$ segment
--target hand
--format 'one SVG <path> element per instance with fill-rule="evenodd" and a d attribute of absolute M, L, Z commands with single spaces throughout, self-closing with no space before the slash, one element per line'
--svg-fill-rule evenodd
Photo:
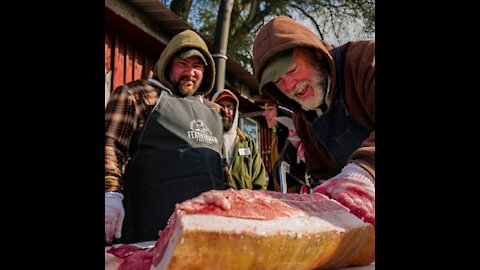
<path fill-rule="evenodd" d="M 375 226 L 375 193 L 374 178 L 362 167 L 354 163 L 350 163 L 344 167 L 340 173 L 334 177 L 326 181 L 312 190 L 312 192 L 318 192 L 328 196 L 334 199 L 346 207 L 350 209 L 350 212 L 366 222 L 367 222 Z"/>
<path fill-rule="evenodd" d="M 107 243 L 111 243 L 114 235 L 117 239 L 121 237 L 121 233 L 123 221 L 125 214 L 123 204 L 122 205 L 123 196 L 121 193 L 115 192 L 105 192 L 105 240 Z"/>

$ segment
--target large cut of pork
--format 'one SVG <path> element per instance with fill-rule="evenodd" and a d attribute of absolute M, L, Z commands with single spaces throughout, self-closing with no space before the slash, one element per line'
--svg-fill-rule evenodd
<path fill-rule="evenodd" d="M 159 233 L 159 238 L 154 245 L 143 248 L 132 245 L 116 245 L 106 248 L 106 269 L 130 270 L 219 269 L 280 269 L 284 270 L 319 269 L 335 269 L 355 265 L 368 265 L 375 260 L 375 232 L 374 227 L 358 218 L 337 202 L 321 194 L 286 194 L 268 191 L 235 190 L 205 192 L 200 196 L 177 205 L 167 227 Z"/>

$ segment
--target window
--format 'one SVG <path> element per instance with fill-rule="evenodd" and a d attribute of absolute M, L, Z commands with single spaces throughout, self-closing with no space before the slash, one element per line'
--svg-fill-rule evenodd
<path fill-rule="evenodd" d="M 252 118 L 246 117 L 244 117 L 240 119 L 240 127 L 242 130 L 243 131 L 251 137 L 252 137 L 256 144 L 257 144 L 257 148 L 261 149 L 259 140 L 258 131 L 258 123 L 254 120 Z"/>

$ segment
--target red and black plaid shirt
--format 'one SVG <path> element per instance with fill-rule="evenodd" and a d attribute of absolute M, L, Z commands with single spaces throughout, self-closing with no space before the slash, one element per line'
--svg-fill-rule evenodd
<path fill-rule="evenodd" d="M 152 84 L 144 80 L 137 80 L 115 89 L 111 95 L 105 111 L 105 192 L 110 191 L 121 192 L 123 188 L 122 178 L 123 168 L 128 158 L 128 153 L 132 137 L 141 129 L 150 113 L 157 102 L 161 90 L 157 88 Z"/>

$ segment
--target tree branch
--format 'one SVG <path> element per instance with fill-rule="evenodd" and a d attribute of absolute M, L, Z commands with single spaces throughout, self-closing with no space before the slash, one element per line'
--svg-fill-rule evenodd
<path fill-rule="evenodd" d="M 319 27 L 319 26 L 313 17 L 306 11 L 301 7 L 295 4 L 292 4 L 291 2 L 290 6 L 296 9 L 302 13 L 302 14 L 306 16 L 312 21 L 316 28 L 318 33 L 319 34 L 321 39 L 324 40 L 324 38 L 322 33 Z"/>

